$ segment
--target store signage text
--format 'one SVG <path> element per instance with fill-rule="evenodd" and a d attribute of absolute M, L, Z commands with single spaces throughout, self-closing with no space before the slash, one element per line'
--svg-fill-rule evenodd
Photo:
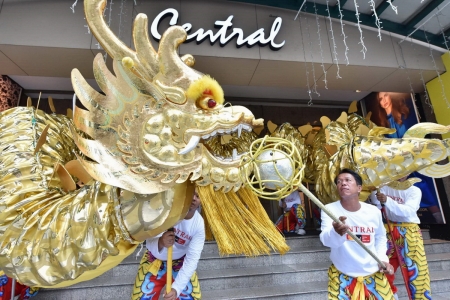
<path fill-rule="evenodd" d="M 250 47 L 258 43 L 261 45 L 265 45 L 270 44 L 271 49 L 278 50 L 285 45 L 285 40 L 278 44 L 274 41 L 281 27 L 282 20 L 279 16 L 275 19 L 272 25 L 269 36 L 265 38 L 264 32 L 263 28 L 257 30 L 245 38 L 243 30 L 240 28 L 233 28 L 231 32 L 227 35 L 228 31 L 231 30 L 233 15 L 231 15 L 224 21 L 216 21 L 214 26 L 220 29 L 215 33 L 211 30 L 204 31 L 206 29 L 201 28 L 191 34 L 189 34 L 192 28 L 192 23 L 186 23 L 180 26 L 185 29 L 188 34 L 186 41 L 196 40 L 198 44 L 209 37 L 210 43 L 213 44 L 218 40 L 221 46 L 226 45 L 229 41 L 235 37 L 237 37 L 236 43 L 238 47 L 245 45 Z M 171 14 L 172 16 L 169 23 L 172 26 L 177 24 L 179 14 L 177 10 L 172 8 L 168 8 L 157 15 L 151 25 L 151 34 L 156 40 L 160 40 L 161 35 L 158 31 L 158 26 L 162 18 L 163 18 Z"/>

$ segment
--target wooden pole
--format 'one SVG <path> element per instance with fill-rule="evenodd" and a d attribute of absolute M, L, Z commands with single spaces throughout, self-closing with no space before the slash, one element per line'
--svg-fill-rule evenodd
<path fill-rule="evenodd" d="M 167 254 L 167 258 L 166 265 L 167 263 L 166 282 L 166 294 L 167 294 L 171 291 L 172 287 L 172 276 L 173 256 L 173 245 L 169 247 L 168 246 Z M 174 228 L 169 228 L 168 231 L 174 232 Z"/>
<path fill-rule="evenodd" d="M 172 287 L 172 262 L 173 246 L 171 246 L 168 248 L 167 259 L 167 263 L 166 282 L 166 294 L 167 294 L 171 291 Z"/>

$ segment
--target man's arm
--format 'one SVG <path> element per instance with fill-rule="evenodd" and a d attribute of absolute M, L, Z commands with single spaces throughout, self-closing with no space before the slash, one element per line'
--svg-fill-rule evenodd
<path fill-rule="evenodd" d="M 338 229 L 341 233 L 338 233 L 333 225 L 333 221 L 322 209 L 321 214 L 321 230 L 320 239 L 323 245 L 331 248 L 340 247 L 346 240 L 346 234 L 341 235 L 342 231 Z M 339 229 L 343 229 L 347 226 L 345 224 L 344 227 L 343 227 Z M 344 217 L 340 217 L 340 219 L 342 218 L 346 218 Z"/>
<path fill-rule="evenodd" d="M 186 255 L 184 259 L 183 265 L 179 271 L 177 276 L 172 286 L 172 288 L 176 290 L 178 297 L 188 283 L 196 269 L 199 260 L 202 252 L 205 240 L 205 236 L 204 221 L 200 216 L 198 223 L 196 226 L 197 230 L 195 232 L 192 236 L 192 240 L 190 241 Z"/>
<path fill-rule="evenodd" d="M 380 202 L 377 198 L 377 191 L 373 191 L 370 195 L 370 200 L 371 204 L 372 204 L 376 205 L 378 209 L 381 209 L 382 207 Z"/>
<path fill-rule="evenodd" d="M 148 250 L 152 253 L 158 253 L 162 252 L 157 248 L 159 248 L 158 245 L 159 238 L 164 234 L 162 233 L 154 237 L 150 238 L 146 240 L 146 246 Z"/>
<path fill-rule="evenodd" d="M 387 243 L 386 232 L 382 219 L 381 211 L 377 210 L 379 211 L 376 211 L 377 215 L 377 226 L 375 229 L 375 244 L 376 254 L 379 259 L 384 262 L 389 262 L 389 259 L 386 254 L 387 250 Z"/>
<path fill-rule="evenodd" d="M 405 200 L 404 198 L 405 204 L 400 204 L 395 201 L 390 197 L 382 194 L 381 198 L 379 195 L 380 200 L 391 213 L 397 216 L 402 217 L 417 216 L 417 210 L 419 209 L 422 196 L 421 190 L 417 188 L 411 187 L 405 192 Z"/>

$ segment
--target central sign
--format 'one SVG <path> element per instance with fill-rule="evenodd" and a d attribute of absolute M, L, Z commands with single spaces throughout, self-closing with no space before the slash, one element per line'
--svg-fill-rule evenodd
<path fill-rule="evenodd" d="M 271 49 L 278 50 L 285 45 L 285 40 L 278 44 L 274 41 L 281 27 L 282 20 L 279 16 L 275 19 L 272 25 L 269 36 L 266 39 L 263 27 L 257 30 L 245 38 L 243 30 L 240 28 L 233 28 L 231 32 L 227 35 L 227 31 L 231 29 L 233 16 L 231 14 L 225 21 L 217 21 L 213 24 L 220 29 L 215 33 L 211 30 L 205 31 L 202 27 L 193 33 L 189 34 L 192 28 L 192 23 L 186 23 L 180 26 L 185 29 L 188 34 L 186 41 L 196 40 L 199 44 L 208 37 L 212 45 L 218 40 L 221 46 L 225 45 L 236 36 L 236 43 L 238 47 L 245 45 L 250 47 L 256 44 L 265 45 L 270 44 Z M 172 8 L 168 8 L 157 15 L 153 21 L 151 27 L 151 34 L 156 40 L 160 40 L 161 35 L 158 31 L 158 26 L 161 20 L 167 15 L 172 14 L 169 24 L 172 26 L 177 24 L 179 14 L 177 10 Z"/>

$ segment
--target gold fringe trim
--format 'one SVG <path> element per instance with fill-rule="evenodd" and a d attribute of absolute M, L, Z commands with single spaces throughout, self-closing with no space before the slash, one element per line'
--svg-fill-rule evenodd
<path fill-rule="evenodd" d="M 289 251 L 289 247 L 286 243 L 284 238 L 276 228 L 274 224 L 267 215 L 257 196 L 249 189 L 245 187 L 241 188 L 237 193 L 232 192 L 224 193 L 221 191 L 214 191 L 213 186 L 209 185 L 204 187 L 198 186 L 198 191 L 201 201 L 204 213 L 216 240 L 221 255 L 242 254 L 248 256 L 255 256 L 265 254 L 270 254 L 272 250 L 284 254 Z"/>
<path fill-rule="evenodd" d="M 209 222 L 209 220 L 206 215 L 205 210 L 202 205 L 201 214 L 202 216 L 204 221 L 205 231 L 205 240 L 208 241 L 214 241 L 214 236 L 211 229 Z"/>

